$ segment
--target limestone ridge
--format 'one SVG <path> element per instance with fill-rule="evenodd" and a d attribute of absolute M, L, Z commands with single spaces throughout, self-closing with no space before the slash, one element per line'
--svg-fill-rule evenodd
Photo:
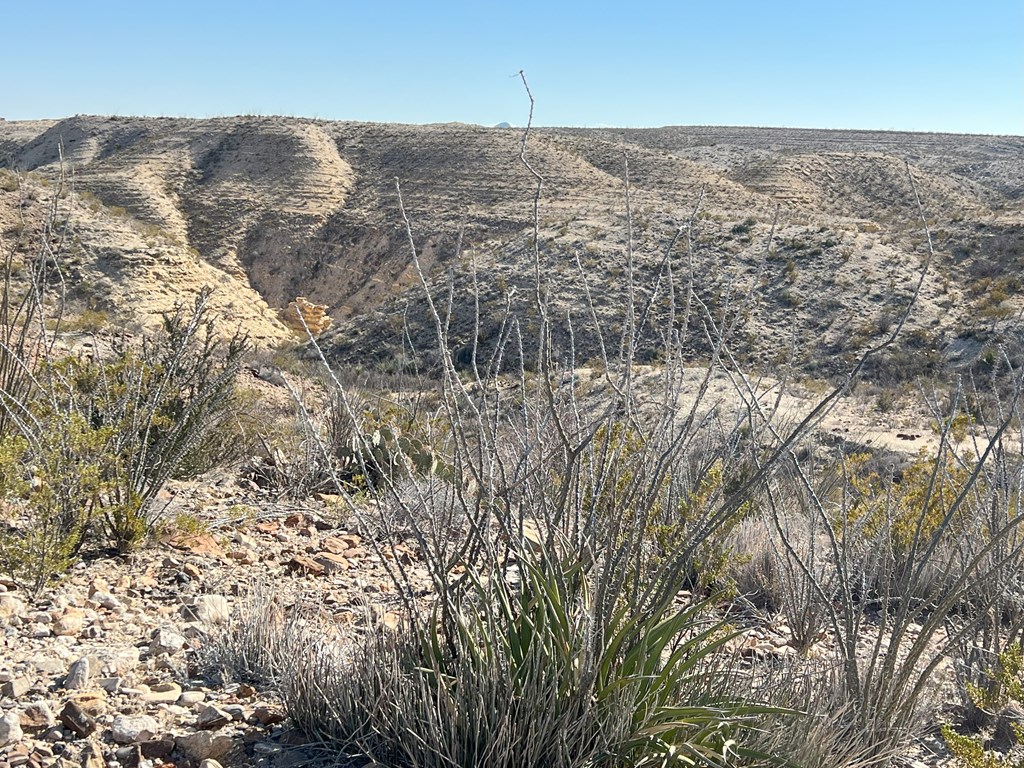
<path fill-rule="evenodd" d="M 431 275 L 451 274 L 457 287 L 452 328 L 456 342 L 474 326 L 468 320 L 471 267 L 483 276 L 484 339 L 489 319 L 511 298 L 514 311 L 529 312 L 532 179 L 518 161 L 520 131 L 459 124 L 417 126 L 253 117 L 204 120 L 75 116 L 64 121 L 0 122 L 0 167 L 27 172 L 37 181 L 57 176 L 61 144 L 80 200 L 73 221 L 79 249 L 74 277 L 83 288 L 143 324 L 205 284 L 215 286 L 223 311 L 267 344 L 290 336 L 278 313 L 300 296 L 325 307 L 335 326 L 322 339 L 335 359 L 392 358 L 401 341 L 394 329 L 400 319 L 416 346 L 430 347 L 430 336 L 398 211 L 395 178 L 399 179 L 422 263 Z M 531 137 L 530 160 L 545 178 L 540 224 L 549 300 L 562 316 L 581 313 L 582 278 L 598 298 L 599 320 L 613 327 L 621 307 L 626 228 L 623 179 L 627 158 L 633 199 L 633 248 L 641 278 L 653 276 L 673 235 L 689 218 L 702 188 L 705 192 L 693 233 L 695 250 L 687 263 L 701 296 L 713 305 L 727 288 L 753 292 L 758 299 L 743 321 L 751 362 L 769 364 L 780 349 L 804 349 L 803 366 L 841 365 L 854 340 L 866 341 L 896 313 L 916 279 L 923 254 L 922 236 L 903 161 L 909 160 L 930 220 L 938 254 L 911 329 L 929 349 L 945 350 L 966 336 L 1004 333 L 1021 300 L 1012 279 L 1024 272 L 1024 138 L 744 128 L 671 127 L 658 129 L 540 129 Z M 14 221 L 22 203 L 18 192 L 0 192 L 0 224 Z M 777 206 L 780 218 L 771 250 L 764 246 Z M 581 353 L 592 347 L 581 325 Z M 461 229 L 463 251 L 454 253 Z"/>

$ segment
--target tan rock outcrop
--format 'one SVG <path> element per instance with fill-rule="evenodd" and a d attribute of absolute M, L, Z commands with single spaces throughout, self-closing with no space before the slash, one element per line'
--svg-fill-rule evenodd
<path fill-rule="evenodd" d="M 314 304 L 304 297 L 296 297 L 282 313 L 281 320 L 290 328 L 300 335 L 305 335 L 307 330 L 315 336 L 322 333 L 331 327 L 333 320 L 327 313 L 328 306 L 324 305 Z"/>

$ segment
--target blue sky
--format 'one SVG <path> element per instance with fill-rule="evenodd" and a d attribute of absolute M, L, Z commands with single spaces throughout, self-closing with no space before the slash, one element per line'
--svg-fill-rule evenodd
<path fill-rule="evenodd" d="M 61 117 L 77 113 L 214 116 L 252 113 L 414 123 L 459 121 L 485 124 L 525 122 L 529 103 L 515 73 L 524 69 L 537 101 L 535 121 L 543 125 L 654 126 L 676 124 L 757 125 L 1024 134 L 1024 0 L 886 0 L 643 2 L 466 2 L 377 0 L 325 2 L 294 0 L 290 2 L 51 0 L 45 3 L 0 0 L 5 34 L 0 49 L 0 115 L 9 119 Z"/>

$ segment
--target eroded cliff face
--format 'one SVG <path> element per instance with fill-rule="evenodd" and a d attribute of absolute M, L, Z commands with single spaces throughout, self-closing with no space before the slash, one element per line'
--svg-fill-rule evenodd
<path fill-rule="evenodd" d="M 28 175 L 20 189 L 9 172 L 0 192 L 0 237 L 8 247 L 41 210 L 47 189 L 63 171 L 75 191 L 65 199 L 74 236 L 69 275 L 78 294 L 144 325 L 206 284 L 215 287 L 222 312 L 267 345 L 290 337 L 279 312 L 299 295 L 326 307 L 336 326 L 324 336 L 330 353 L 341 359 L 389 357 L 404 344 L 398 327 L 417 345 L 430 345 L 432 330 L 412 263 L 406 217 L 427 279 L 452 285 L 452 343 L 469 344 L 473 334 L 486 343 L 506 308 L 528 323 L 537 266 L 554 314 L 576 324 L 581 354 L 596 350 L 594 321 L 611 334 L 622 322 L 628 258 L 637 267 L 633 298 L 652 303 L 654 326 L 667 264 L 679 286 L 692 289 L 712 311 L 725 310 L 733 296 L 751 297 L 735 330 L 746 338 L 744 354 L 752 364 L 770 364 L 788 349 L 802 349 L 804 367 L 828 370 L 883 331 L 912 294 L 927 248 L 907 164 L 927 215 L 936 253 L 909 329 L 923 348 L 940 351 L 964 336 L 1004 332 L 1019 306 L 1024 237 L 1024 138 L 722 128 L 671 128 L 646 130 L 544 129 L 531 133 L 528 158 L 541 177 L 539 265 L 532 257 L 534 178 L 520 161 L 521 131 L 465 125 L 402 126 L 273 118 L 176 119 L 76 117 L 57 122 L 0 123 L 0 167 Z M 696 327 L 692 355 L 703 353 Z"/>

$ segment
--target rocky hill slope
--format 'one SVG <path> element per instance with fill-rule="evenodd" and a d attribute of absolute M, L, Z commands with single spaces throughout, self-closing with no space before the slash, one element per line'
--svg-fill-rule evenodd
<path fill-rule="evenodd" d="M 829 374 L 890 327 L 911 295 L 928 249 L 906 167 L 910 164 L 937 250 L 903 347 L 925 365 L 978 360 L 991 343 L 1012 336 L 1021 307 L 1024 242 L 1024 138 L 744 128 L 681 127 L 646 130 L 542 129 L 531 133 L 527 156 L 545 181 L 540 200 L 540 266 L 553 315 L 573 320 L 578 357 L 597 353 L 592 318 L 612 335 L 623 322 L 629 247 L 636 265 L 635 297 L 644 305 L 668 262 L 679 285 L 690 282 L 712 314 L 734 312 L 736 347 L 756 367 L 794 359 L 809 373 Z M 204 285 L 216 286 L 223 311 L 268 345 L 289 337 L 276 312 L 298 295 L 327 306 L 336 323 L 324 343 L 336 360 L 399 360 L 403 345 L 430 346 L 433 325 L 426 320 L 398 204 L 397 179 L 425 270 L 453 282 L 453 344 L 491 340 L 505 306 L 529 323 L 535 270 L 531 244 L 534 180 L 519 158 L 522 131 L 457 124 L 412 126 L 251 117 L 202 120 L 78 116 L 57 122 L 0 122 L 0 167 L 8 170 L 0 195 L 0 241 L 11 244 L 35 210 L 24 189 L 57 177 L 61 166 L 73 176 L 74 286 L 83 299 L 142 325 Z M 695 359 L 706 353 L 697 317 L 690 352 Z M 666 251 L 693 215 L 689 249 L 684 236 Z M 584 308 L 585 287 L 594 298 L 594 313 Z M 478 297 L 482 319 L 479 331 L 473 318 Z M 28 176 L 20 189 L 10 171 Z M 626 215 L 627 163 L 631 217 Z"/>

